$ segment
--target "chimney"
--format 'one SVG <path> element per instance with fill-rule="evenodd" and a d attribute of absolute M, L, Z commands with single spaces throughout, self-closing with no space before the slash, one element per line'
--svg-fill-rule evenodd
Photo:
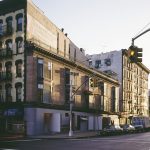
<path fill-rule="evenodd" d="M 66 38 L 68 34 L 66 32 L 65 34 Z"/>
<path fill-rule="evenodd" d="M 61 31 L 64 32 L 64 28 L 62 28 Z"/>

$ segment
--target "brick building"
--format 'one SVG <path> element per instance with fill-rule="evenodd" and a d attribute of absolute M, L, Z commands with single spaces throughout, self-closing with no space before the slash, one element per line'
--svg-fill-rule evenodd
<path fill-rule="evenodd" d="M 24 133 L 24 129 L 27 135 L 31 135 L 55 132 L 60 132 L 69 129 L 69 111 L 70 99 L 74 100 L 72 117 L 73 126 L 73 130 L 91 130 L 100 129 L 107 125 L 112 121 L 118 124 L 118 117 L 115 112 L 118 112 L 118 88 L 119 84 L 117 80 L 102 72 L 92 69 L 90 69 L 84 49 L 77 47 L 67 36 L 64 32 L 64 29 L 59 29 L 44 15 L 42 11 L 33 4 L 31 0 L 4 0 L 0 2 L 0 124 L 0 132 Z M 97 80 L 95 85 L 93 85 L 91 89 L 89 82 L 90 78 Z"/>

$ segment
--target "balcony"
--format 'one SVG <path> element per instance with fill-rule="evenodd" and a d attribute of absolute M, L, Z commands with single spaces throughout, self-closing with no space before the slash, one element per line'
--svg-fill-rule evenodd
<path fill-rule="evenodd" d="M 12 79 L 12 73 L 10 72 L 0 72 L 0 81 L 11 81 Z"/>
<path fill-rule="evenodd" d="M 91 91 L 87 89 L 83 90 L 83 93 L 86 95 L 93 95 L 93 91 Z"/>
<path fill-rule="evenodd" d="M 13 30 L 12 26 L 7 26 L 6 24 L 4 27 L 3 25 L 0 29 L 0 38 L 7 36 L 8 36 L 12 35 L 13 31 Z"/>
<path fill-rule="evenodd" d="M 13 50 L 7 49 L 0 49 L 0 59 L 11 59 L 13 54 L 12 51 Z"/>

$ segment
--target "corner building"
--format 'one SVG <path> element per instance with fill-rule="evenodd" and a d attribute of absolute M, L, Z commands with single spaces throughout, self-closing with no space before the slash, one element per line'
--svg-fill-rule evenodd
<path fill-rule="evenodd" d="M 47 133 L 69 131 L 69 118 L 70 100 L 73 100 L 72 126 L 73 130 L 78 130 L 83 131 L 90 130 L 101 129 L 112 122 L 118 123 L 118 117 L 116 114 L 118 111 L 118 88 L 119 84 L 117 80 L 114 79 L 102 72 L 89 68 L 87 59 L 85 55 L 85 50 L 76 46 L 67 36 L 63 29 L 59 29 L 44 15 L 42 11 L 33 4 L 31 0 L 4 0 L 0 2 L 0 132 L 7 132 L 13 134 L 19 133 L 29 135 L 35 135 Z M 94 86 L 90 89 L 89 79 L 91 76 L 97 79 L 97 86 Z M 108 86 L 111 90 L 106 92 L 104 86 Z M 104 101 L 107 97 L 107 102 Z M 108 103 L 110 104 L 108 108 Z"/>
<path fill-rule="evenodd" d="M 118 79 L 120 84 L 119 91 L 119 102 L 120 120 L 120 124 L 132 123 L 131 122 L 132 117 L 137 116 L 145 117 L 149 117 L 149 111 L 148 90 L 148 76 L 150 72 L 150 71 L 146 66 L 141 63 L 130 63 L 130 61 L 127 54 L 127 50 L 123 49 L 124 50 L 114 51 L 86 56 L 91 59 L 91 65 L 100 70 Z"/>

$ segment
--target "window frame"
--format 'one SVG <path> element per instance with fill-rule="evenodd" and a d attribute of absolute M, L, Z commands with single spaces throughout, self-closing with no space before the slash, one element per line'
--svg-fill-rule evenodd
<path fill-rule="evenodd" d="M 23 53 L 23 38 L 22 37 L 17 37 L 15 41 L 16 42 L 16 53 L 19 54 Z M 19 42 L 21 43 L 19 44 Z M 20 46 L 21 45 L 21 46 Z"/>
<path fill-rule="evenodd" d="M 18 61 L 17 59 L 15 63 L 16 67 L 16 77 L 22 77 L 22 72 L 23 62 L 20 58 Z"/>
<path fill-rule="evenodd" d="M 22 98 L 22 84 L 23 83 L 19 82 L 15 84 L 16 92 L 16 100 L 17 102 L 21 102 Z"/>
<path fill-rule="evenodd" d="M 23 15 L 24 14 L 20 13 L 16 15 L 16 32 L 23 31 Z M 21 23 L 19 23 L 19 22 L 21 18 Z"/>

